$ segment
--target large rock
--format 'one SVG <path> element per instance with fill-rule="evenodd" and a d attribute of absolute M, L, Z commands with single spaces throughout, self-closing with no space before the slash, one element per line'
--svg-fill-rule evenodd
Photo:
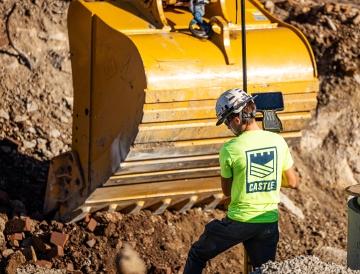
<path fill-rule="evenodd" d="M 304 220 L 303 219 L 305 218 L 303 213 L 301 209 L 295 205 L 293 201 L 288 198 L 284 193 L 280 192 L 280 200 L 289 211 L 300 219 Z"/>
<path fill-rule="evenodd" d="M 146 272 L 146 267 L 144 262 L 140 257 L 138 253 L 128 244 L 124 244 L 124 246 L 119 255 L 118 254 L 117 266 L 119 273 L 124 274 L 145 274 Z"/>
<path fill-rule="evenodd" d="M 50 146 L 51 152 L 55 155 L 59 155 L 62 148 L 63 148 L 64 144 L 62 143 L 63 142 L 57 139 L 55 139 L 50 142 Z"/>
<path fill-rule="evenodd" d="M 19 267 L 26 262 L 26 259 L 24 255 L 23 255 L 21 251 L 17 251 L 11 255 L 7 263 L 7 265 L 5 271 L 6 274 L 16 274 L 16 271 L 18 267 Z"/>
<path fill-rule="evenodd" d="M 329 246 L 324 246 L 322 247 L 316 248 L 313 252 L 315 256 L 319 257 L 323 262 L 330 263 L 334 263 L 340 265 L 346 265 L 347 252 L 345 250 Z"/>

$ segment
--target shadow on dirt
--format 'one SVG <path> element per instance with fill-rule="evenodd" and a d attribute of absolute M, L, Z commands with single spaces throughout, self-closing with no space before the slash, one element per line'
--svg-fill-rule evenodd
<path fill-rule="evenodd" d="M 18 151 L 18 145 L 15 141 L 8 139 L 0 140 L 0 203 L 3 208 L 0 208 L 2 212 L 7 211 L 6 213 L 10 216 L 19 215 L 27 215 L 34 219 L 43 219 L 42 211 L 46 187 L 47 176 L 49 165 L 49 161 L 41 161 L 23 154 Z"/>

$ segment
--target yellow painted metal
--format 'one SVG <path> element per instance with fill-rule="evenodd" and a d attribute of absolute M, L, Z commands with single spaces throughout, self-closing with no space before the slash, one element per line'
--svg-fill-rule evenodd
<path fill-rule="evenodd" d="M 197 139 L 201 139 L 230 136 L 232 135 L 231 131 L 227 130 L 225 126 L 215 126 L 216 120 L 214 119 L 207 119 L 205 120 L 177 121 L 175 122 L 151 123 L 140 125 L 139 130 L 139 134 L 135 140 L 135 144 L 140 143 L 164 142 Z M 288 113 L 280 114 L 279 116 L 282 121 L 283 125 L 285 131 L 299 131 L 304 128 L 311 117 L 310 113 L 306 112 L 294 113 L 296 114 Z M 260 121 L 259 124 L 261 126 Z"/>
<path fill-rule="evenodd" d="M 82 35 L 81 39 L 69 39 L 72 58 L 72 67 L 74 94 L 74 107 L 73 116 L 72 139 L 72 150 L 77 152 L 79 157 L 80 165 L 84 175 L 85 184 L 88 185 L 89 163 L 90 121 L 90 101 L 91 79 L 91 71 L 92 67 L 91 60 L 92 32 L 92 16 L 91 11 L 83 8 L 81 2 L 73 2 L 69 9 L 68 16 L 68 31 L 69 37 L 76 37 L 80 32 Z"/>
<path fill-rule="evenodd" d="M 193 93 L 197 93 L 194 89 L 211 87 L 236 86 L 241 86 L 242 82 L 241 55 L 241 45 L 240 32 L 236 31 L 236 39 L 231 39 L 232 57 L 235 63 L 227 66 L 224 54 L 215 44 L 208 40 L 202 41 L 181 33 L 172 33 L 166 36 L 161 34 L 147 35 L 138 35 L 131 37 L 141 55 L 147 75 L 147 90 L 170 90 L 174 88 L 179 89 L 193 89 Z M 293 81 L 307 81 L 309 85 L 318 82 L 314 78 L 314 72 L 311 59 L 307 49 L 294 33 L 286 28 L 269 29 L 249 31 L 247 37 L 248 43 L 253 46 L 248 46 L 248 79 L 249 85 L 267 85 L 270 89 L 273 82 L 286 84 Z M 274 45 L 275 41 L 283 41 L 281 43 Z"/>
<path fill-rule="evenodd" d="M 172 102 L 152 104 L 144 104 L 144 115 L 141 123 L 187 120 L 195 118 L 202 119 L 211 118 L 215 117 L 215 111 L 214 107 L 217 100 L 199 100 L 195 101 L 190 101 Z M 288 94 L 284 96 L 285 106 L 284 112 L 312 111 L 316 106 L 317 102 L 316 96 L 318 95 L 314 92 L 309 94 Z"/>
<path fill-rule="evenodd" d="M 149 188 L 155 187 L 158 181 L 169 179 L 167 186 L 177 193 L 179 185 L 172 185 L 170 181 L 205 176 L 214 176 L 218 169 L 214 164 L 219 147 L 232 136 L 225 126 L 215 127 L 214 101 L 226 89 L 242 86 L 242 71 L 240 9 L 236 14 L 235 1 L 223 0 L 214 0 L 207 6 L 205 20 L 213 24 L 214 36 L 208 40 L 199 40 L 191 35 L 187 28 L 192 16 L 188 8 L 176 5 L 180 1 L 144 0 L 91 1 L 75 0 L 70 3 L 68 23 L 74 85 L 73 150 L 79 157 L 79 164 L 84 175 L 86 194 L 78 198 L 79 211 L 83 214 L 85 206 L 90 201 L 121 201 L 122 205 L 116 203 L 110 208 L 120 208 L 137 199 L 130 195 L 132 184 L 147 186 L 145 180 L 149 177 Z M 249 93 L 279 91 L 284 94 L 285 110 L 279 114 L 285 130 L 282 134 L 288 138 L 300 137 L 300 131 L 311 117 L 311 112 L 316 106 L 316 96 L 318 89 L 317 73 L 313 53 L 304 36 L 295 28 L 275 19 L 263 9 L 257 0 L 246 0 L 248 88 Z M 166 197 L 169 193 L 160 187 L 143 206 L 158 202 L 155 197 Z M 172 201 L 189 198 L 197 190 L 192 188 L 188 193 L 176 194 Z M 73 203 L 60 205 L 62 214 L 76 210 Z M 203 183 L 204 191 L 210 195 L 218 191 Z M 116 180 L 122 184 L 128 185 L 126 189 L 117 187 L 100 187 L 115 184 Z M 94 190 L 97 194 L 86 202 L 84 197 L 88 197 Z M 101 203 L 92 208 L 103 208 Z M 156 159 L 170 159 L 168 162 Z"/>
<path fill-rule="evenodd" d="M 234 82 L 232 86 L 227 83 L 218 83 L 216 78 L 211 81 L 215 83 L 213 87 L 201 87 L 201 91 L 200 93 L 197 87 L 178 89 L 176 85 L 173 88 L 156 90 L 146 90 L 145 99 L 146 103 L 172 102 L 181 101 L 203 100 L 204 98 L 209 99 L 217 99 L 218 97 L 223 91 L 234 87 Z M 276 82 L 272 83 L 266 82 L 255 84 L 249 84 L 248 89 L 250 93 L 260 91 L 264 92 L 281 91 L 286 94 L 294 93 L 295 94 L 299 94 L 316 92 L 318 89 L 318 82 L 316 78 L 311 81 Z M 237 84 L 237 86 L 241 86 L 242 82 Z"/>
<path fill-rule="evenodd" d="M 150 185 L 142 184 L 132 185 L 117 187 L 116 186 L 103 188 L 99 188 L 87 199 L 87 204 L 92 204 L 104 202 L 117 201 L 125 201 L 130 199 L 137 200 L 159 197 L 167 197 L 171 198 L 173 196 L 195 194 L 220 192 L 221 188 L 219 184 L 219 178 L 215 177 L 216 178 L 210 178 L 191 180 L 186 181 L 186 180 L 176 183 L 170 181 L 164 182 L 154 183 Z M 119 191 L 115 190 L 118 188 L 124 193 L 123 197 L 119 197 Z"/>
<path fill-rule="evenodd" d="M 250 0 L 252 4 L 258 8 L 263 14 L 273 22 L 277 22 L 279 26 L 285 27 L 293 31 L 299 38 L 306 47 L 310 56 L 311 59 L 314 72 L 315 79 L 318 75 L 316 63 L 314 54 L 311 48 L 310 44 L 303 33 L 293 25 L 286 23 L 280 20 L 275 17 L 263 7 L 261 3 L 257 0 Z"/>
<path fill-rule="evenodd" d="M 147 5 L 144 1 L 135 0 L 137 1 L 94 1 L 90 2 L 79 0 L 85 9 L 90 11 L 101 19 L 105 24 L 110 26 L 113 29 L 121 33 L 134 34 L 144 33 L 169 32 L 170 28 L 168 26 L 162 9 L 161 0 L 150 0 Z"/>
<path fill-rule="evenodd" d="M 99 182 L 105 182 L 118 167 L 121 161 L 124 161 L 131 145 L 135 138 L 142 116 L 144 100 L 144 90 L 146 86 L 146 79 L 141 57 L 136 47 L 126 35 L 121 34 L 110 28 L 101 20 L 96 15 L 93 21 L 93 30 L 95 39 L 93 39 L 93 56 L 91 102 L 91 121 L 90 130 L 91 134 L 90 143 L 90 187 L 93 191 L 99 184 Z M 113 54 L 117 51 L 122 54 Z"/>
<path fill-rule="evenodd" d="M 140 172 L 150 172 L 162 170 L 163 171 L 167 170 L 182 169 L 198 167 L 203 167 L 218 166 L 219 160 L 218 162 L 218 157 L 215 153 L 215 155 L 205 155 L 185 157 L 175 158 L 143 160 L 128 162 L 121 163 L 120 168 L 120 174 L 132 174 Z"/>
<path fill-rule="evenodd" d="M 195 156 L 200 155 L 208 155 L 217 154 L 222 144 L 234 136 L 229 137 L 204 139 L 198 140 L 193 139 L 191 140 L 180 141 L 166 142 L 158 144 L 154 143 L 140 144 L 135 144 L 129 153 L 126 159 L 126 162 L 154 159 L 168 159 L 171 157 L 169 155 L 174 158 L 179 157 L 185 157 L 189 155 Z M 280 135 L 289 140 L 296 140 L 301 137 L 301 131 L 295 131 L 293 132 L 285 132 Z"/>

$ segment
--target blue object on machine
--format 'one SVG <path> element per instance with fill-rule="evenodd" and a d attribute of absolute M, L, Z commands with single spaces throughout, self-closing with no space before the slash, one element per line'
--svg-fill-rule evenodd
<path fill-rule="evenodd" d="M 203 16 L 205 15 L 205 5 L 209 3 L 207 0 L 190 0 L 190 10 L 192 13 L 194 17 L 190 22 L 189 27 L 190 32 L 195 36 L 202 39 L 207 39 L 211 36 L 212 32 L 212 30 L 211 25 L 207 23 L 203 20 Z M 194 27 L 198 25 L 198 29 Z"/>

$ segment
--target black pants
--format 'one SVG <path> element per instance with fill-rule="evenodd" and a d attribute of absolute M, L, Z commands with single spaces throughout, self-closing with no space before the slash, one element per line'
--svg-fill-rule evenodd
<path fill-rule="evenodd" d="M 222 219 L 224 220 L 213 220 L 205 226 L 205 231 L 200 237 L 198 241 L 193 244 L 189 252 L 184 271 L 184 274 L 201 274 L 206 265 L 206 262 L 219 254 L 236 245 L 242 242 L 250 258 L 251 263 L 253 267 L 258 267 L 270 260 L 275 260 L 276 250 L 279 238 L 278 223 L 246 223 L 234 221 L 227 218 Z"/>

